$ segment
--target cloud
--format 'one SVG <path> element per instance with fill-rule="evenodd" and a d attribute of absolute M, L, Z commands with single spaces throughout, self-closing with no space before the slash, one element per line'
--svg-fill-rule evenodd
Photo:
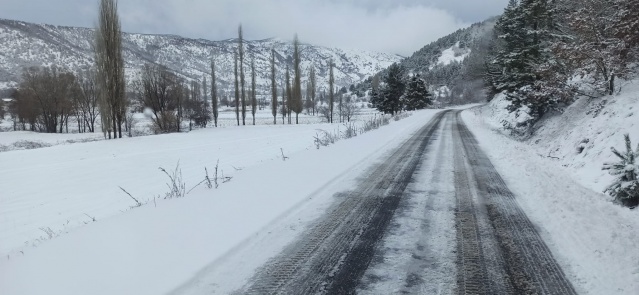
<path fill-rule="evenodd" d="M 176 34 L 188 37 L 216 40 L 236 37 L 238 23 L 243 23 L 246 39 L 261 39 L 271 37 L 291 39 L 296 32 L 302 42 L 320 45 L 409 55 L 426 44 L 473 22 L 501 12 L 507 0 L 315 0 L 119 0 L 119 10 L 123 28 L 126 32 Z M 97 15 L 98 0 L 0 0 L 0 17 L 61 25 L 94 26 Z"/>
<path fill-rule="evenodd" d="M 422 46 L 467 24 L 459 20 L 444 10 L 423 6 L 400 6 L 380 9 L 363 6 L 349 1 L 274 0 L 268 1 L 238 0 L 233 1 L 181 0 L 164 0 L 161 8 L 153 4 L 158 1 L 129 1 L 121 4 L 121 14 L 124 28 L 155 28 L 167 33 L 182 34 L 210 39 L 229 38 L 237 35 L 237 25 L 242 22 L 247 39 L 257 39 L 271 37 L 292 38 L 296 32 L 303 42 L 354 49 L 360 49 L 408 55 Z M 148 7 L 145 13 L 139 13 L 144 5 Z M 161 20 L 155 19 L 159 15 Z"/>

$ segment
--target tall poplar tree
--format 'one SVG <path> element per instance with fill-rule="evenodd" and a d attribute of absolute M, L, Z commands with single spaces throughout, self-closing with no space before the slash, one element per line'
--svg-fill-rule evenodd
<path fill-rule="evenodd" d="M 311 101 L 312 107 L 312 115 L 314 116 L 316 113 L 316 97 L 317 81 L 315 67 L 311 65 L 309 76 L 309 93 Z"/>
<path fill-rule="evenodd" d="M 287 66 L 285 78 L 286 80 L 285 85 L 286 83 L 286 98 L 287 108 L 286 106 L 288 119 L 288 124 L 292 124 L 292 117 L 291 119 L 292 110 L 294 103 L 293 93 L 292 92 L 290 72 L 288 66 Z"/>
<path fill-rule="evenodd" d="M 215 127 L 219 126 L 218 125 L 219 108 L 219 104 L 217 92 L 216 77 L 215 65 L 215 61 L 213 58 L 211 61 L 211 89 L 212 111 L 214 122 Z"/>
<path fill-rule="evenodd" d="M 242 125 L 246 124 L 245 119 L 246 121 L 246 97 L 245 86 L 244 60 L 244 56 L 243 35 L 243 31 L 241 23 L 238 29 L 239 40 L 238 38 L 239 46 L 239 66 L 240 76 L 241 90 L 240 88 L 241 94 L 242 116 Z"/>
<path fill-rule="evenodd" d="M 234 57 L 234 62 L 235 68 L 234 66 L 235 88 L 235 105 L 236 113 L 237 125 L 240 126 L 240 109 L 239 111 L 240 105 L 240 93 L 239 84 L 238 61 L 238 56 L 237 52 L 235 52 Z"/>
<path fill-rule="evenodd" d="M 275 126 L 277 122 L 278 102 L 277 92 L 276 75 L 276 68 L 275 53 L 275 49 L 271 49 L 271 92 L 272 96 L 271 99 L 272 113 L 274 120 L 274 124 Z"/>
<path fill-rule="evenodd" d="M 299 124 L 299 115 L 303 110 L 302 94 L 301 79 L 301 64 L 300 47 L 300 43 L 297 35 L 295 35 L 294 40 L 294 52 L 293 56 L 294 62 L 294 81 L 292 87 L 292 93 L 293 99 L 292 109 L 296 115 L 296 124 Z"/>
<path fill-rule="evenodd" d="M 329 69 L 329 102 L 328 100 L 330 117 L 329 123 L 333 123 L 334 105 L 335 94 L 334 91 L 335 84 L 334 71 L 334 63 L 332 59 L 330 60 Z"/>
<path fill-rule="evenodd" d="M 124 61 L 122 53 L 122 42 L 121 25 L 117 10 L 118 6 L 117 0 L 100 0 L 98 27 L 95 34 L 95 55 L 100 103 L 100 108 L 103 130 L 105 137 L 111 138 L 111 132 L 113 132 L 113 138 L 122 138 L 122 124 L 124 123 L 126 108 L 124 66 Z"/>
<path fill-rule="evenodd" d="M 256 82 L 255 60 L 252 57 L 251 64 L 251 111 L 252 115 L 253 125 L 256 125 L 256 122 L 255 117 L 257 109 Z"/>

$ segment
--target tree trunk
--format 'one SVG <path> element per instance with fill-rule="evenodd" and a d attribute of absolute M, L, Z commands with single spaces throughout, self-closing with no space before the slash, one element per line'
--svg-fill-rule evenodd
<path fill-rule="evenodd" d="M 614 94 L 615 82 L 615 75 L 614 73 L 610 75 L 609 91 L 609 95 L 613 95 Z"/>

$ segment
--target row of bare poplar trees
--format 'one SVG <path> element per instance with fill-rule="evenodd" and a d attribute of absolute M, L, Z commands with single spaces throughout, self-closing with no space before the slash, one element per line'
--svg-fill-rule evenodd
<path fill-rule="evenodd" d="M 99 19 L 95 35 L 95 70 L 78 75 L 55 68 L 30 68 L 23 73 L 23 81 L 15 95 L 16 100 L 11 110 L 16 115 L 13 123 L 20 122 L 24 129 L 27 123 L 33 131 L 50 132 L 63 132 L 63 126 L 68 130 L 69 117 L 76 116 L 79 132 L 94 132 L 98 117 L 101 122 L 102 130 L 107 139 L 122 138 L 123 129 L 130 131 L 133 117 L 126 112 L 132 103 L 126 99 L 121 25 L 117 11 L 117 0 L 100 0 Z M 218 96 L 215 59 L 211 60 L 210 105 L 208 101 L 206 76 L 201 84 L 205 95 L 201 95 L 199 84 L 193 82 L 190 89 L 186 81 L 163 65 L 149 64 L 145 66 L 139 79 L 131 83 L 140 106 L 147 109 L 158 133 L 180 132 L 183 120 L 188 119 L 190 125 L 206 126 L 211 119 L 217 128 L 220 102 Z M 295 123 L 299 123 L 299 115 L 305 108 L 315 116 L 317 83 L 315 67 L 309 68 L 306 101 L 303 101 L 301 58 L 301 46 L 296 34 L 293 44 L 293 70 L 286 64 L 285 81 L 278 81 L 278 55 L 275 49 L 271 50 L 270 88 L 273 123 L 277 124 L 278 112 L 282 117 L 282 123 L 292 124 L 292 116 L 295 112 Z M 238 125 L 246 125 L 248 104 L 250 104 L 253 126 L 258 108 L 255 59 L 250 60 L 250 89 L 246 86 L 245 70 L 246 56 L 242 25 L 238 30 L 239 37 L 237 50 L 234 55 L 235 65 L 235 112 Z M 329 91 L 326 120 L 332 122 L 333 113 L 334 91 Z M 334 89 L 333 61 L 330 62 L 329 89 Z"/>

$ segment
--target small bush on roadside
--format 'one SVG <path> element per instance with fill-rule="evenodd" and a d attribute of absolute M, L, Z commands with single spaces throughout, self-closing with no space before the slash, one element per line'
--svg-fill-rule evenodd
<path fill-rule="evenodd" d="M 345 130 L 342 134 L 344 139 L 349 139 L 357 136 L 357 129 L 354 123 L 348 123 L 346 124 L 345 125 L 346 129 Z"/>
<path fill-rule="evenodd" d="M 634 152 L 632 149 L 631 142 L 629 135 L 625 134 L 624 136 L 626 148 L 626 152 L 622 153 L 618 151 L 613 147 L 611 149 L 614 154 L 621 159 L 620 161 L 615 163 L 605 163 L 603 167 L 604 170 L 609 170 L 609 173 L 617 177 L 613 183 L 604 191 L 612 196 L 616 201 L 625 206 L 632 208 L 639 206 L 639 166 L 636 159 L 639 157 L 639 144 Z"/>
<path fill-rule="evenodd" d="M 13 143 L 14 149 L 35 149 L 47 147 L 49 147 L 52 145 L 42 142 L 38 141 L 34 141 L 23 140 Z"/>

